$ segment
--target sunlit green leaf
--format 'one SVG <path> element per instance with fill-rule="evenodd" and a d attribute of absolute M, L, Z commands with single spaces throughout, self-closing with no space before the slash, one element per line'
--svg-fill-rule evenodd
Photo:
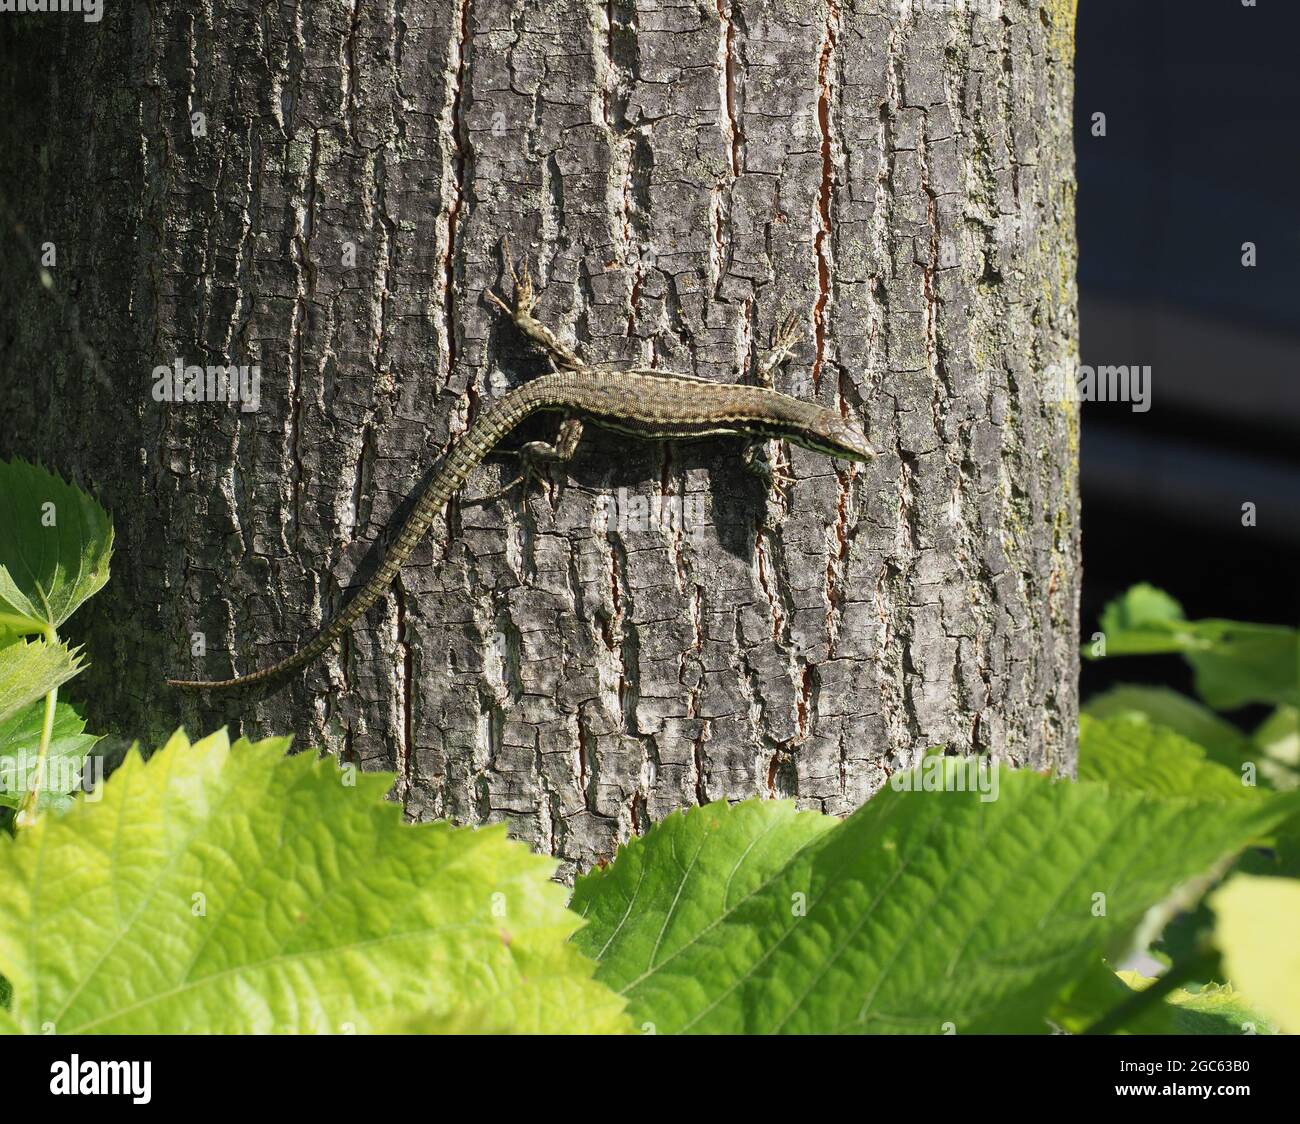
<path fill-rule="evenodd" d="M 1091 717 L 1102 719 L 1131 714 L 1144 716 L 1154 724 L 1169 729 L 1203 748 L 1208 758 L 1239 774 L 1241 764 L 1255 757 L 1250 739 L 1240 730 L 1200 703 L 1168 688 L 1133 685 L 1121 685 L 1090 699 L 1082 710 Z"/>
<path fill-rule="evenodd" d="M 1184 613 L 1180 603 L 1166 593 L 1146 583 L 1141 583 L 1132 587 L 1122 595 L 1105 606 L 1100 621 L 1102 630 L 1107 636 L 1108 649 L 1113 645 L 1115 637 L 1124 637 L 1134 644 L 1146 629 L 1154 628 L 1153 638 L 1160 639 L 1168 636 L 1168 626 L 1184 621 Z"/>
<path fill-rule="evenodd" d="M 1203 748 L 1168 729 L 1154 724 L 1141 715 L 1125 714 L 1113 718 L 1099 719 L 1086 714 L 1080 716 L 1078 779 L 1106 782 L 1115 787 L 1158 795 L 1210 799 L 1258 799 L 1265 791 L 1243 783 L 1243 774 L 1240 767 L 1235 771 L 1208 759 Z"/>
<path fill-rule="evenodd" d="M 1256 729 L 1251 738 L 1252 745 L 1262 756 L 1260 771 L 1279 791 L 1300 787 L 1300 708 L 1292 706 L 1280 706 Z"/>
<path fill-rule="evenodd" d="M 17 641 L 0 649 L 0 722 L 5 720 L 25 709 L 34 700 L 40 698 L 78 674 L 82 668 L 78 651 L 70 650 L 63 643 L 54 643 L 43 640 Z"/>
<path fill-rule="evenodd" d="M 82 787 L 82 771 L 87 755 L 100 738 L 84 733 L 84 721 L 71 705 L 61 702 L 56 705 L 52 736 L 42 780 L 40 807 L 66 808 L 72 793 Z M 0 805 L 18 807 L 34 776 L 45 711 L 44 700 L 38 700 L 0 723 Z"/>
<path fill-rule="evenodd" d="M 1100 622 L 1105 639 L 1105 656 L 1170 653 L 1183 655 L 1194 670 L 1197 694 L 1210 706 L 1220 710 L 1231 710 L 1253 702 L 1300 705 L 1300 632 L 1288 627 L 1211 619 L 1187 622 L 1177 601 L 1148 585 L 1137 585 L 1106 606 Z M 1088 644 L 1083 651 L 1087 658 L 1101 658 Z"/>
<path fill-rule="evenodd" d="M 108 580 L 113 538 L 112 523 L 103 509 L 87 494 L 41 468 L 20 460 L 0 463 L 0 616 L 29 620 L 34 626 L 55 629 Z M 5 626 L 14 627 L 13 618 Z"/>
<path fill-rule="evenodd" d="M 13 986 L 11 1017 L 27 1033 L 51 1025 L 58 1033 L 363 1032 L 422 1015 L 434 1018 L 470 1008 L 491 1024 L 541 1032 L 582 1017 L 601 1027 L 617 1022 L 621 1002 L 591 978 L 592 968 L 568 939 L 580 921 L 564 907 L 564 891 L 550 880 L 555 864 L 506 839 L 504 825 L 477 830 L 403 822 L 401 806 L 383 799 L 392 775 L 348 772 L 308 754 L 286 757 L 286 739 L 230 746 L 223 732 L 193 745 L 180 733 L 145 763 L 134 750 L 108 780 L 98 803 L 78 798 L 63 816 L 46 815 L 12 839 L 0 839 L 0 972 Z"/>
<path fill-rule="evenodd" d="M 1216 940 L 1223 954 L 1224 964 L 1231 982 L 1260 1010 L 1274 1020 L 1285 1034 L 1300 1033 L 1300 904 L 1300 880 L 1236 874 L 1210 896 L 1209 903 L 1216 917 Z"/>
<path fill-rule="evenodd" d="M 1186 1035 L 1273 1034 L 1277 1031 L 1264 1017 L 1254 1010 L 1230 987 L 1209 986 L 1196 991 L 1177 988 L 1157 1003 L 1144 1009 L 1115 1032 L 1121 1034 L 1182 1034 Z M 1129 971 L 1114 972 L 1100 959 L 1072 985 L 1052 1009 L 1051 1021 L 1072 1033 L 1080 1033 L 1151 985 L 1154 980 Z"/>
<path fill-rule="evenodd" d="M 1186 881 L 1207 871 L 1295 810 L 1292 794 L 1246 799 L 1190 800 L 1092 783 L 1055 781 L 1033 773 L 1000 771 L 995 791 L 926 791 L 883 790 L 846 821 L 796 814 L 780 803 L 716 804 L 675 815 L 622 849 L 608 869 L 579 879 L 572 904 L 589 922 L 576 941 L 599 962 L 598 977 L 628 997 L 633 1021 L 667 1032 L 1042 1032 L 1055 996 L 1110 947 L 1123 948 L 1150 910 Z M 968 764 L 948 757 L 946 783 L 954 787 Z"/>

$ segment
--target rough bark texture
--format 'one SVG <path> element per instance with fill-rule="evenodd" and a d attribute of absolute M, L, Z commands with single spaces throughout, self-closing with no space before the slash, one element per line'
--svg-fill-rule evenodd
<path fill-rule="evenodd" d="M 928 745 L 1071 770 L 1076 726 L 1077 511 L 1075 407 L 1048 400 L 1045 368 L 1076 353 L 1071 99 L 1072 0 L 581 2 L 491 0 L 184 4 L 107 4 L 102 24 L 56 15 L 6 16 L 0 149 L 5 175 L 3 446 L 93 485 L 115 516 L 120 540 L 110 586 L 82 621 L 94 669 L 77 684 L 94 727 L 152 736 L 182 720 L 195 732 L 225 723 L 246 734 L 287 732 L 369 767 L 394 769 L 411 816 L 510 821 L 515 834 L 581 868 L 673 809 L 699 801 L 782 795 L 833 813 L 849 812 Z M 533 251 L 545 318 L 592 358 L 743 379 L 778 318 L 797 311 L 807 338 L 777 386 L 860 414 L 882 457 L 858 469 L 794 449 L 794 487 L 770 492 L 744 474 L 737 441 L 644 445 L 591 430 L 571 467 L 528 498 L 453 504 L 385 600 L 335 655 L 263 698 L 186 698 L 161 688 L 163 674 L 247 671 L 289 653 L 376 563 L 389 521 L 487 397 L 524 380 L 541 366 L 481 297 L 500 277 L 500 236 Z M 260 363 L 260 409 L 153 401 L 154 367 L 184 364 Z M 504 457 L 478 471 L 463 500 L 487 496 L 516 471 Z M 52 289 L 37 282 L 42 243 L 57 246 Z"/>

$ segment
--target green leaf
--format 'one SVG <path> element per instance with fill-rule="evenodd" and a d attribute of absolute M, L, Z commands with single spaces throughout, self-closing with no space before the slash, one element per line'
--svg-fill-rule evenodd
<path fill-rule="evenodd" d="M 1152 724 L 1142 715 L 1129 714 L 1101 720 L 1085 714 L 1080 717 L 1078 779 L 1110 783 L 1112 787 L 1163 796 L 1251 801 L 1265 795 L 1262 789 L 1243 784 L 1243 774 L 1209 760 L 1200 746 L 1162 726 Z"/>
<path fill-rule="evenodd" d="M 52 739 L 50 744 L 39 802 L 40 808 L 53 807 L 63 810 L 70 802 L 70 794 L 81 788 L 81 774 L 86 757 L 100 737 L 84 733 L 84 721 L 71 705 L 61 702 L 56 705 Z M 34 775 L 43 724 L 45 705 L 43 701 L 37 701 L 0 723 L 0 805 L 17 808 Z"/>
<path fill-rule="evenodd" d="M 577 880 L 571 906 L 590 921 L 576 939 L 581 948 L 600 963 L 598 976 L 623 990 L 651 964 L 674 957 L 727 916 L 730 903 L 746 900 L 769 884 L 803 848 L 837 828 L 836 818 L 810 812 L 799 813 L 789 801 L 748 801 L 731 807 L 723 801 L 667 817 L 644 837 L 633 839 L 619 850 L 613 863 L 603 870 L 596 869 Z M 653 1003 L 645 1018 L 655 1018 Z"/>
<path fill-rule="evenodd" d="M 1093 698 L 1084 706 L 1083 711 L 1091 717 L 1102 719 L 1132 714 L 1143 716 L 1156 725 L 1165 727 L 1203 748 L 1208 758 L 1239 774 L 1242 763 L 1254 757 L 1250 739 L 1234 726 L 1203 705 L 1175 691 L 1166 688 L 1135 685 L 1121 685 Z"/>
<path fill-rule="evenodd" d="M 1300 709 L 1282 705 L 1260 725 L 1251 737 L 1259 759 L 1259 773 L 1275 788 L 1281 791 L 1291 791 L 1300 787 Z M 1269 874 L 1300 878 L 1300 814 L 1280 825 L 1273 838 L 1271 852 L 1266 856 L 1246 856 L 1254 860 L 1248 864 L 1243 861 L 1242 868 L 1246 873 Z"/>
<path fill-rule="evenodd" d="M 1228 710 L 1252 703 L 1300 705 L 1300 633 L 1291 628 L 1217 620 L 1203 620 L 1194 624 L 1194 644 L 1181 649 L 1194 670 L 1196 691 L 1212 708 Z"/>
<path fill-rule="evenodd" d="M 1115 1033 L 1124 1035 L 1149 1034 L 1214 1035 L 1250 1033 L 1275 1034 L 1276 1030 L 1265 1018 L 1249 1007 L 1231 987 L 1210 986 L 1195 992 L 1177 988 L 1157 1004 L 1144 1009 Z M 1156 981 L 1128 971 L 1114 972 L 1100 959 L 1089 968 L 1088 972 L 1073 984 L 1053 1008 L 1050 1017 L 1052 1022 L 1073 1033 L 1079 1033 Z"/>
<path fill-rule="evenodd" d="M 464 1034 L 532 1034 L 541 1029 L 550 1034 L 627 1034 L 633 1029 L 621 1002 L 606 989 L 585 977 L 579 980 L 570 973 L 562 973 L 547 979 L 529 978 L 528 987 L 519 996 L 526 1000 L 510 1009 L 499 1003 L 457 1008 L 450 1011 L 426 1011 L 414 1017 L 396 1020 L 378 1028 L 378 1033 L 455 1035 Z"/>
<path fill-rule="evenodd" d="M 1246 1002 L 1242 996 L 1230 985 L 1209 985 L 1196 992 L 1178 988 L 1166 998 L 1165 1002 L 1175 1008 L 1172 1033 L 1189 1034 L 1218 1034 L 1233 1033 L 1275 1035 L 1279 1032 L 1271 1022 Z M 1156 982 L 1132 973 L 1120 973 L 1129 985 L 1140 990 Z"/>
<path fill-rule="evenodd" d="M 1251 738 L 1252 744 L 1261 755 L 1260 772 L 1277 790 L 1289 790 L 1300 787 L 1300 709 L 1293 706 L 1280 706 L 1256 729 Z"/>
<path fill-rule="evenodd" d="M 1265 800 L 1192 801 L 1050 779 L 1033 773 L 998 771 L 992 791 L 951 791 L 973 763 L 941 758 L 945 792 L 883 790 L 845 822 L 795 815 L 781 804 L 712 805 L 674 816 L 622 850 L 608 869 L 579 880 L 572 905 L 590 921 L 576 942 L 600 962 L 597 977 L 628 997 L 634 1023 L 651 1023 L 658 1032 L 944 1032 L 1041 1032 L 1054 998 L 1108 948 L 1129 942 L 1145 914 L 1187 879 L 1203 873 L 1294 810 L 1290 794 Z"/>
<path fill-rule="evenodd" d="M 479 1009 L 467 1008 L 445 1013 L 428 1013 L 395 1021 L 377 1028 L 374 1033 L 404 1035 L 416 1034 L 427 1035 L 500 1035 L 512 1033 L 512 1028 Z"/>
<path fill-rule="evenodd" d="M 597 1026 L 614 1021 L 621 1003 L 591 978 L 592 967 L 568 940 L 580 921 L 564 907 L 564 890 L 549 880 L 556 864 L 507 839 L 503 825 L 474 831 L 441 824 L 406 825 L 399 805 L 383 799 L 392 775 L 356 773 L 304 754 L 286 758 L 287 739 L 230 745 L 223 731 L 192 746 L 181 732 L 145 763 L 134 748 L 107 782 L 97 804 L 79 798 L 64 816 L 45 816 L 12 839 L 0 839 L 0 972 L 13 986 L 11 1015 L 27 1033 L 51 1023 L 58 1033 L 172 1033 L 363 1032 L 428 1012 L 436 1016 L 471 1007 L 495 1024 L 549 1030 L 557 995 Z"/>
<path fill-rule="evenodd" d="M 1253 1004 L 1275 1021 L 1283 1033 L 1300 1033 L 1300 940 L 1300 880 L 1236 874 L 1211 895 L 1209 903 L 1216 916 L 1216 937 L 1230 979 Z"/>
<path fill-rule="evenodd" d="M 54 629 L 107 582 L 113 538 L 112 524 L 107 514 L 90 496 L 41 468 L 21 460 L 0 463 L 0 614 L 28 620 L 33 628 Z"/>
<path fill-rule="evenodd" d="M 1135 637 L 1151 626 L 1157 626 L 1157 636 L 1164 636 L 1167 624 L 1184 621 L 1184 612 L 1179 602 L 1165 592 L 1145 583 L 1138 583 L 1118 598 L 1108 603 L 1103 610 L 1100 623 L 1109 640 L 1112 634 Z"/>
<path fill-rule="evenodd" d="M 1105 640 L 1104 652 L 1094 651 L 1092 645 L 1084 645 L 1083 653 L 1087 658 L 1166 653 L 1182 654 L 1194 670 L 1196 691 L 1210 707 L 1227 711 L 1253 702 L 1300 705 L 1300 634 L 1293 628 L 1213 619 L 1192 622 L 1183 619 L 1182 609 L 1172 598 L 1148 585 L 1138 585 L 1105 607 L 1100 621 Z"/>
<path fill-rule="evenodd" d="M 1293 707 L 1281 706 L 1249 737 L 1202 704 L 1166 688 L 1123 684 L 1093 698 L 1083 708 L 1084 713 L 1093 718 L 1103 719 L 1127 715 L 1147 718 L 1153 725 L 1165 727 L 1204 748 L 1207 758 L 1240 775 L 1242 764 L 1255 763 L 1261 785 L 1279 791 L 1287 791 L 1300 787 L 1300 711 Z"/>
<path fill-rule="evenodd" d="M 82 669 L 79 650 L 71 650 L 60 642 L 33 640 L 14 643 L 0 649 L 0 722 L 17 714 L 35 700 L 41 698 L 79 673 Z"/>
<path fill-rule="evenodd" d="M 1231 985 L 1212 984 L 1195 992 L 1180 988 L 1167 995 L 1164 1002 L 1174 1010 L 1170 1034 L 1277 1034 L 1279 1029 L 1247 1003 Z M 1142 990 L 1157 982 L 1131 972 L 1120 972 L 1127 985 L 1137 990 Z"/>

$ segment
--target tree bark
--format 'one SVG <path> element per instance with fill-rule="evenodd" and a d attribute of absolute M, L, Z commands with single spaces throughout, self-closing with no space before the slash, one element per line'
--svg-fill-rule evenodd
<path fill-rule="evenodd" d="M 111 583 L 84 620 L 92 669 L 79 683 L 92 726 L 155 739 L 182 720 L 195 734 L 224 723 L 249 736 L 288 732 L 368 767 L 395 769 L 411 817 L 500 821 L 572 872 L 679 806 L 760 795 L 844 814 L 933 744 L 1040 768 L 1073 769 L 1076 724 L 1078 549 L 1076 406 L 1052 400 L 1045 371 L 1077 354 L 1071 121 L 1073 0 L 544 2 L 170 3 L 106 5 L 101 24 L 67 14 L 4 18 L 6 246 L 0 270 L 8 321 L 0 345 L 4 451 L 36 458 L 97 490 L 119 529 Z M 592 359 L 745 380 L 776 321 L 797 313 L 806 339 L 776 385 L 859 416 L 882 456 L 863 467 L 792 449 L 793 487 L 770 490 L 747 477 L 734 439 L 659 445 L 588 431 L 575 462 L 537 489 L 489 498 L 518 468 L 504 456 L 480 468 L 385 598 L 332 656 L 263 697 L 182 696 L 161 686 L 165 674 L 218 677 L 271 663 L 307 639 L 378 560 L 385 529 L 482 404 L 543 367 L 482 295 L 501 281 L 501 237 L 531 254 L 545 320 Z M 260 366 L 259 407 L 154 401 L 154 368 L 175 363 Z M 44 243 L 57 255 L 40 282 Z"/>

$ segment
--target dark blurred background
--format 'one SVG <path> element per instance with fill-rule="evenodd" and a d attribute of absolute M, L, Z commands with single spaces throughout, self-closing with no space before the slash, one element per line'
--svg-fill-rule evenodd
<path fill-rule="evenodd" d="M 1084 365 L 1151 365 L 1151 408 L 1143 414 L 1122 402 L 1083 405 L 1081 470 L 1084 572 L 1081 632 L 1086 642 L 1106 601 L 1141 579 L 1160 586 L 1181 600 L 1189 616 L 1291 624 L 1300 621 L 1300 142 L 1300 0 L 1262 0 L 1253 8 L 1232 0 L 1080 0 L 1077 33 L 1076 139 L 1079 187 L 1081 358 Z M 1191 680 L 1180 659 L 1143 658 L 1084 663 L 1084 698 L 1116 681 L 1161 681 L 1187 690 Z M 1257 505 L 1257 526 L 1242 527 L 1242 503 Z M 1245 241 L 1256 246 L 1256 267 L 1241 265 Z M 1106 136 L 1093 136 L 1093 113 L 1106 114 Z"/>

